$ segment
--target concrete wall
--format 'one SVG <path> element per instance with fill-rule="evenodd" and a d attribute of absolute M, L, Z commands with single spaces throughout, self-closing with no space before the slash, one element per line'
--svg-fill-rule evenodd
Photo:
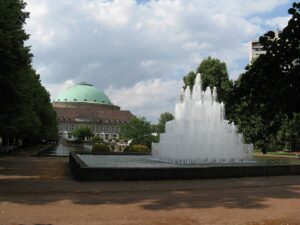
<path fill-rule="evenodd" d="M 219 178 L 233 178 L 248 177 L 271 176 L 294 175 L 300 175 L 300 165 L 267 165 L 235 166 L 225 165 L 221 167 L 189 167 L 167 168 L 95 168 L 89 167 L 74 153 L 70 153 L 69 162 L 74 178 L 79 181 L 106 181 L 129 180 L 160 180 L 183 179 L 196 179 Z"/>

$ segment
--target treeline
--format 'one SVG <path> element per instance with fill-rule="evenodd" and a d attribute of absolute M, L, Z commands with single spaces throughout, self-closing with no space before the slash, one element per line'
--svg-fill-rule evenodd
<path fill-rule="evenodd" d="M 25 20 L 29 17 L 29 13 L 24 12 L 25 4 L 22 0 L 0 0 L 0 92 L 0 139 L 2 139 L 2 145 L 18 145 L 16 144 L 28 145 L 43 141 L 57 140 L 57 122 L 56 115 L 50 102 L 49 94 L 41 84 L 39 76 L 33 68 L 31 64 L 32 60 L 32 55 L 30 52 L 30 47 L 25 46 L 25 41 L 30 37 L 26 33 L 23 27 Z"/>
<path fill-rule="evenodd" d="M 293 3 L 292 8 L 288 12 L 292 16 L 287 25 L 282 31 L 276 40 L 274 32 L 270 31 L 260 38 L 266 53 L 247 66 L 245 73 L 241 74 L 235 82 L 229 81 L 226 65 L 218 59 L 208 58 L 201 62 L 195 73 L 193 72 L 188 73 L 183 79 L 186 86 L 193 86 L 196 73 L 200 72 L 203 80 L 203 88 L 216 86 L 218 91 L 218 98 L 225 103 L 226 109 L 227 119 L 234 122 L 238 127 L 240 132 L 242 132 L 247 143 L 253 143 L 255 147 L 263 152 L 275 150 L 300 150 L 300 3 Z"/>

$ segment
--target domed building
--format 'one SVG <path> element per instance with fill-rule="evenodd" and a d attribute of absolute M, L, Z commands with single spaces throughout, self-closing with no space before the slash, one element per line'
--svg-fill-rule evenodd
<path fill-rule="evenodd" d="M 71 134 L 73 130 L 81 126 L 86 126 L 90 128 L 95 135 L 101 137 L 105 140 L 110 139 L 119 139 L 120 126 L 129 122 L 129 120 L 133 118 L 133 114 L 129 111 L 121 110 L 119 106 L 113 105 L 109 98 L 101 91 L 100 91 L 92 85 L 87 83 L 81 82 L 60 92 L 56 99 L 52 103 L 57 114 L 59 125 L 59 136 L 65 139 L 71 140 L 75 138 Z"/>

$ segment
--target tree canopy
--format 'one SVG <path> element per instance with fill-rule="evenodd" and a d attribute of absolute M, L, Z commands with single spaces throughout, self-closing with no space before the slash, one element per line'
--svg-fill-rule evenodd
<path fill-rule="evenodd" d="M 25 4 L 22 0 L 14 0 L 8 1 L 4 0 L 0 0 L 0 63 L 1 61 L 0 73 L 0 137 L 2 137 L 2 145 L 17 144 L 21 141 L 23 145 L 32 144 L 40 141 L 57 140 L 57 122 L 55 113 L 50 102 L 49 94 L 41 84 L 39 76 L 31 66 L 32 55 L 28 46 L 25 46 L 25 41 L 30 37 L 26 33 L 23 27 L 25 20 L 29 17 L 29 13 L 24 12 Z"/>
<path fill-rule="evenodd" d="M 300 54 L 300 3 L 293 3 L 292 7 L 287 11 L 292 16 L 287 25 L 279 34 L 279 38 L 275 38 L 274 31 L 269 31 L 259 39 L 266 53 L 261 55 L 251 64 L 246 67 L 246 71 L 233 83 L 229 79 L 225 63 L 221 62 L 220 60 L 209 57 L 201 62 L 195 73 L 190 71 L 183 79 L 184 87 L 193 86 L 196 73 L 201 73 L 202 77 L 202 88 L 204 89 L 208 86 L 213 87 L 217 87 L 218 96 L 218 100 L 225 102 L 226 113 L 227 119 L 236 123 L 246 142 L 254 144 L 255 148 L 263 151 L 283 149 L 300 150 L 300 138 L 299 134 L 300 126 Z"/>
<path fill-rule="evenodd" d="M 208 87 L 212 88 L 215 87 L 217 88 L 218 99 L 217 100 L 225 103 L 226 107 L 226 115 L 230 117 L 231 111 L 232 111 L 231 96 L 233 86 L 233 82 L 229 78 L 226 64 L 218 59 L 212 58 L 213 57 L 208 57 L 201 62 L 197 68 L 196 72 L 190 71 L 187 75 L 183 77 L 184 84 L 183 88 L 186 88 L 188 86 L 192 89 L 196 78 L 196 74 L 200 73 L 202 81 L 202 89 L 204 90 Z"/>
<path fill-rule="evenodd" d="M 168 112 L 165 112 L 161 114 L 158 122 L 158 132 L 160 133 L 164 133 L 165 131 L 165 126 L 168 121 L 174 120 L 174 118 L 173 114 L 172 114 Z"/>
<path fill-rule="evenodd" d="M 79 141 L 82 141 L 86 139 L 84 138 L 89 138 L 94 136 L 94 135 L 90 128 L 86 126 L 81 126 L 77 128 L 72 131 L 72 135 L 78 138 Z"/>
<path fill-rule="evenodd" d="M 238 124 L 239 128 L 244 134 L 246 141 L 250 142 L 263 151 L 269 149 L 286 148 L 284 143 L 293 142 L 287 140 L 287 133 L 292 133 L 289 138 L 296 136 L 295 127 L 299 127 L 300 99 L 300 35 L 300 19 L 299 15 L 300 3 L 294 3 L 289 12 L 292 16 L 287 25 L 279 35 L 279 39 L 274 39 L 274 32 L 270 31 L 259 39 L 266 51 L 266 55 L 262 55 L 250 65 L 246 67 L 246 72 L 239 77 L 234 86 L 231 99 L 231 103 L 234 107 L 231 118 Z M 291 148 L 300 148 L 300 142 L 294 141 Z M 293 140 L 299 140 L 299 137 Z M 283 141 L 284 137 L 287 141 Z"/>
<path fill-rule="evenodd" d="M 212 58 L 213 57 L 209 57 L 205 59 L 199 64 L 199 65 L 196 71 L 196 73 L 192 71 L 190 71 L 187 75 L 183 77 L 184 85 L 183 87 L 185 88 L 188 86 L 192 89 L 193 86 L 195 81 L 196 75 L 196 74 L 200 73 L 201 74 L 202 84 L 202 89 L 204 90 L 208 87 L 212 88 L 216 86 L 218 93 L 218 101 L 222 101 L 226 103 L 228 100 L 232 87 L 232 83 L 229 79 L 226 64 L 218 59 Z"/>
<path fill-rule="evenodd" d="M 130 122 L 126 124 L 121 127 L 121 133 L 120 133 L 122 138 L 131 139 L 137 139 L 151 134 L 151 129 L 150 122 L 145 119 L 147 118 L 143 117 L 135 117 L 129 121 Z"/>
<path fill-rule="evenodd" d="M 202 89 L 204 90 L 208 87 L 212 88 L 215 87 L 217 88 L 218 96 L 218 101 L 222 102 L 227 103 L 232 87 L 232 83 L 229 79 L 227 68 L 225 62 L 222 62 L 218 59 L 208 57 L 201 62 L 197 69 L 196 73 L 200 73 L 201 74 L 202 82 Z"/>

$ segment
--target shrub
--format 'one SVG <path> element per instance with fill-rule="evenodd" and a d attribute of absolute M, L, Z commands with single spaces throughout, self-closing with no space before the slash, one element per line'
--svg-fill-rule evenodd
<path fill-rule="evenodd" d="M 108 145 L 104 144 L 96 144 L 92 146 L 92 152 L 110 152 L 110 147 Z"/>
<path fill-rule="evenodd" d="M 99 143 L 103 142 L 103 139 L 102 138 L 98 136 L 94 136 L 91 140 L 92 143 Z"/>
<path fill-rule="evenodd" d="M 148 135 L 149 136 L 145 136 L 135 139 L 132 140 L 131 145 L 144 145 L 148 147 L 150 150 L 152 147 L 152 142 L 156 142 L 155 143 L 159 142 L 159 138 L 158 136 Z"/>
<path fill-rule="evenodd" d="M 150 149 L 145 145 L 135 144 L 133 145 L 132 145 L 124 149 L 124 152 L 128 152 L 141 153 L 150 153 Z"/>

